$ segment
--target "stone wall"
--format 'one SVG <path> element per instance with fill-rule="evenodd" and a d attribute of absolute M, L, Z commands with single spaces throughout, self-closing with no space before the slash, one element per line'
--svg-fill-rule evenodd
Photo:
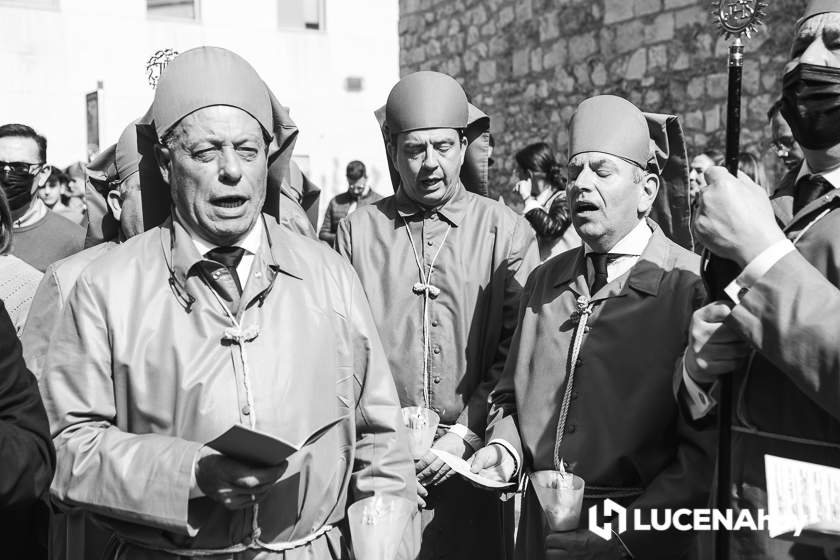
<path fill-rule="evenodd" d="M 723 151 L 727 88 L 727 43 L 718 33 L 711 20 L 708 1 L 686 0 L 400 0 L 400 75 L 425 68 L 453 75 L 464 87 L 472 102 L 491 116 L 491 126 L 497 143 L 491 190 L 496 195 L 509 192 L 514 169 L 513 154 L 528 143 L 545 140 L 554 144 L 562 154 L 566 151 L 568 119 L 579 101 L 601 92 L 625 96 L 645 111 L 681 114 L 691 155 L 708 147 Z M 742 147 L 764 158 L 771 179 L 781 171 L 773 155 L 767 152 L 769 137 L 765 113 L 780 93 L 782 69 L 790 46 L 795 19 L 802 10 L 806 0 L 770 0 L 766 25 L 745 44 L 742 113 Z"/>

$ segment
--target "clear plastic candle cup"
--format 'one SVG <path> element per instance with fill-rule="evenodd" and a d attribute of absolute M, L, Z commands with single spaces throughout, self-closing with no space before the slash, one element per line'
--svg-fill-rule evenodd
<path fill-rule="evenodd" d="M 347 512 L 355 560 L 394 560 L 398 555 L 406 528 L 412 515 L 417 509 L 416 503 L 404 498 L 377 494 L 370 498 L 364 499 L 349 506 Z"/>
<path fill-rule="evenodd" d="M 578 528 L 585 485 L 583 479 L 571 473 L 567 473 L 551 470 L 534 472 L 530 474 L 530 481 L 533 486 L 542 507 L 551 531 L 570 531 Z"/>
<path fill-rule="evenodd" d="M 437 413 L 430 409 L 422 407 L 402 407 L 402 412 L 404 423 L 407 429 L 409 445 L 413 458 L 417 460 L 423 457 L 431 449 L 440 419 Z"/>

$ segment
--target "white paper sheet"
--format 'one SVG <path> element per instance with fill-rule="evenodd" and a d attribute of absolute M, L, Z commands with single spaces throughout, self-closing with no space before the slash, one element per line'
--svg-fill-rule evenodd
<path fill-rule="evenodd" d="M 765 455 L 769 524 L 769 531 L 771 538 L 787 532 L 797 534 L 803 530 L 808 530 L 832 534 L 840 534 L 840 469 L 816 464 L 769 455 Z"/>
<path fill-rule="evenodd" d="M 515 483 L 502 483 L 479 475 L 471 472 L 469 464 L 465 460 L 446 452 L 434 448 L 430 450 L 446 463 L 459 474 L 465 478 L 481 486 L 494 489 L 498 489 L 511 487 Z"/>

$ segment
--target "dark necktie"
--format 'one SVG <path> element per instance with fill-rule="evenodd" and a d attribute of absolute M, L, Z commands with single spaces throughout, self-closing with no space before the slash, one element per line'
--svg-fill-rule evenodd
<path fill-rule="evenodd" d="M 607 253 L 595 253 L 593 252 L 588 255 L 592 262 L 594 273 L 594 277 L 589 294 L 595 294 L 608 283 L 607 274 L 607 263 L 613 259 L 614 255 Z"/>
<path fill-rule="evenodd" d="M 236 288 L 238 295 L 242 295 L 242 287 L 236 270 L 245 252 L 243 248 L 236 246 L 221 246 L 207 252 L 205 255 L 206 258 L 222 265 L 228 272 Z M 221 278 L 213 278 L 217 280 L 221 280 Z"/>
<path fill-rule="evenodd" d="M 834 188 L 824 177 L 817 175 L 812 175 L 802 179 L 796 184 L 794 195 L 793 210 L 794 215 L 810 203 L 834 189 Z"/>

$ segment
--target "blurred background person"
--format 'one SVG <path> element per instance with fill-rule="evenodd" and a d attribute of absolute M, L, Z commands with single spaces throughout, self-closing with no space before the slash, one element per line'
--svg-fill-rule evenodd
<path fill-rule="evenodd" d="M 55 212 L 73 222 L 80 224 L 85 215 L 78 210 L 69 206 L 64 202 L 70 198 L 66 194 L 69 183 L 69 179 L 65 173 L 59 168 L 55 166 L 51 166 L 51 171 L 46 183 L 38 188 L 37 195 L 43 201 L 47 208 Z"/>
<path fill-rule="evenodd" d="M 63 186 L 61 179 L 62 175 L 66 179 L 61 170 L 54 166 L 50 166 L 51 168 L 50 175 L 44 184 L 39 186 L 37 191 L 37 195 L 50 210 L 55 210 L 57 206 L 61 203 L 61 194 Z"/>
<path fill-rule="evenodd" d="M 85 165 L 81 162 L 76 162 L 65 168 L 64 173 L 68 180 L 62 195 L 62 201 L 69 210 L 69 212 L 73 217 L 67 217 L 73 221 L 86 227 L 86 209 L 85 192 L 86 178 Z"/>
<path fill-rule="evenodd" d="M 580 245 L 581 241 L 571 224 L 571 218 L 566 198 L 564 168 L 559 164 L 551 147 L 546 142 L 539 142 L 527 146 L 515 154 L 518 180 L 513 190 L 524 202 L 524 215 L 535 231 L 538 241 L 541 261 Z"/>
<path fill-rule="evenodd" d="M 4 304 L 17 333 L 21 331 L 37 287 L 42 277 L 42 273 L 15 256 L 8 254 L 12 244 L 12 216 L 4 192 L 0 189 L 0 299 Z"/>
<path fill-rule="evenodd" d="M 383 197 L 371 189 L 367 175 L 366 168 L 363 162 L 354 159 L 346 167 L 346 177 L 348 185 L 348 190 L 334 197 L 329 204 L 319 234 L 320 239 L 333 247 L 339 222 L 345 217 L 353 212 L 359 207 L 374 203 Z"/>
<path fill-rule="evenodd" d="M 718 160 L 722 157 L 721 153 L 715 150 L 707 150 L 695 156 L 691 161 L 689 168 L 689 193 L 692 209 L 695 209 L 698 201 L 697 196 L 700 190 L 706 183 L 704 178 L 704 174 L 706 170 L 715 165 Z"/>
<path fill-rule="evenodd" d="M 47 151 L 47 140 L 30 127 L 22 124 L 5 124 L 0 127 L 0 184 L 7 198 L 13 223 L 14 243 L 10 252 L 40 271 L 44 271 L 49 264 L 75 253 L 83 249 L 85 229 L 54 212 L 50 212 L 44 203 L 35 194 L 40 186 L 45 185 L 52 167 L 46 165 Z"/>
<path fill-rule="evenodd" d="M 758 185 L 765 189 L 768 193 L 768 195 L 772 193 L 771 187 L 768 182 L 764 165 L 760 158 L 752 152 L 742 152 L 739 156 L 739 171 L 744 173 Z M 725 165 L 725 163 L 718 163 L 718 165 Z"/>
<path fill-rule="evenodd" d="M 798 143 L 794 138 L 790 127 L 780 111 L 782 100 L 780 99 L 773 104 L 768 112 L 768 121 L 771 128 L 771 149 L 782 162 L 789 171 L 798 168 L 804 159 L 804 155 L 802 149 Z"/>

